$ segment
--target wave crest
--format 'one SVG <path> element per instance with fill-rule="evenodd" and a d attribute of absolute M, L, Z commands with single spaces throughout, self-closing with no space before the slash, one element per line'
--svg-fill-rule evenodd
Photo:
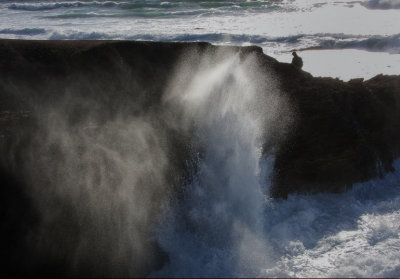
<path fill-rule="evenodd" d="M 2 29 L 0 30 L 0 34 L 19 35 L 24 35 L 31 36 L 45 34 L 46 32 L 46 30 L 42 28 L 31 28 L 17 29 L 5 28 L 7 29 Z"/>
<path fill-rule="evenodd" d="M 8 8 L 14 10 L 36 11 L 40 11 L 51 10 L 62 8 L 77 7 L 84 5 L 82 2 L 60 2 L 58 3 L 42 3 L 28 4 L 24 4 L 14 3 L 9 5 Z"/>
<path fill-rule="evenodd" d="M 269 37 L 258 35 L 232 34 L 224 33 L 183 34 L 175 34 L 171 35 L 159 34 L 110 34 L 98 32 L 83 32 L 63 33 L 55 32 L 48 38 L 51 40 L 61 40 L 78 39 L 82 40 L 97 39 L 107 39 L 111 40 L 116 39 L 146 41 L 159 41 L 172 42 L 176 41 L 183 42 L 202 42 L 204 41 L 216 44 L 229 45 L 243 45 L 250 44 L 268 48 L 272 45 L 278 44 L 282 45 L 282 49 L 288 51 L 295 49 L 301 50 L 316 49 L 356 49 L 379 52 L 386 52 L 394 54 L 400 54 L 400 33 L 390 36 L 358 36 L 342 34 L 312 34 L 314 35 L 300 34 L 291 36 L 273 37 Z"/>
<path fill-rule="evenodd" d="M 400 9 L 400 0 L 370 0 L 365 3 L 362 3 L 363 6 L 369 9 Z"/>

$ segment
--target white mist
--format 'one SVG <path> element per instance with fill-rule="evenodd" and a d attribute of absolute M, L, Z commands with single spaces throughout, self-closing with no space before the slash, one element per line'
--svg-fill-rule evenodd
<path fill-rule="evenodd" d="M 264 189 L 260 183 L 260 161 L 262 157 L 262 147 L 269 128 L 277 119 L 283 105 L 273 81 L 258 68 L 255 57 L 240 59 L 239 55 L 229 55 L 217 54 L 210 57 L 203 57 L 201 61 L 196 63 L 186 60 L 178 71 L 177 79 L 172 82 L 167 102 L 182 110 L 183 130 L 189 131 L 193 126 L 195 138 L 193 145 L 194 152 L 199 154 L 193 181 L 186 187 L 183 199 L 179 201 L 159 230 L 159 240 L 163 249 L 168 253 L 170 262 L 162 271 L 152 274 L 156 276 L 198 277 L 203 276 L 251 276 L 256 274 L 258 267 L 269 260 L 268 245 L 263 237 L 262 217 L 264 205 Z M 187 79 L 182 79 L 182 73 L 186 74 Z"/>

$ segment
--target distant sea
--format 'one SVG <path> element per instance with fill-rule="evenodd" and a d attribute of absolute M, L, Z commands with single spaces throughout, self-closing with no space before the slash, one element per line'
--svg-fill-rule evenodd
<path fill-rule="evenodd" d="M 291 50 L 298 50 L 305 60 L 304 69 L 316 76 L 334 76 L 345 80 L 358 77 L 369 78 L 379 73 L 393 74 L 400 73 L 400 0 L 343 0 L 339 1 L 309 0 L 234 0 L 228 1 L 192 0 L 182 1 L 178 0 L 164 1 L 157 0 L 93 1 L 86 0 L 76 1 L 43 0 L 11 1 L 7 0 L 0 3 L 0 38 L 61 40 L 129 40 L 172 41 L 205 41 L 220 45 L 257 45 L 262 47 L 265 53 L 283 62 L 291 62 Z"/>

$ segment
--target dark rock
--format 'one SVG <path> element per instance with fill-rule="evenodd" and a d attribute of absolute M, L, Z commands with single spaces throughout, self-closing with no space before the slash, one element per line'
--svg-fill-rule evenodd
<path fill-rule="evenodd" d="M 293 131 L 282 145 L 276 157 L 272 195 L 276 197 L 285 197 L 291 193 L 339 192 L 349 188 L 355 183 L 364 181 L 380 176 L 386 172 L 393 171 L 392 163 L 399 155 L 399 110 L 400 76 L 379 76 L 364 82 L 360 79 L 344 82 L 330 78 L 314 78 L 305 76 L 296 79 L 296 82 L 282 82 L 282 86 L 296 108 L 297 114 L 296 124 Z M 283 72 L 282 80 L 287 72 Z"/>
<path fill-rule="evenodd" d="M 367 81 L 356 79 L 346 82 L 330 78 L 316 78 L 290 64 L 281 63 L 263 53 L 260 47 L 215 47 L 208 43 L 171 43 L 116 41 L 38 41 L 0 40 L 0 63 L 0 108 L 5 116 L 4 110 L 21 111 L 32 111 L 32 104 L 54 104 L 66 97 L 72 91 L 82 99 L 96 99 L 98 107 L 94 108 L 82 102 L 67 108 L 71 123 L 79 121 L 88 111 L 105 120 L 125 110 L 133 114 L 139 114 L 144 110 L 161 105 L 162 94 L 174 68 L 180 57 L 189 51 L 200 54 L 206 51 L 214 52 L 222 48 L 240 52 L 243 57 L 251 53 L 257 55 L 259 63 L 269 71 L 275 72 L 283 91 L 288 97 L 296 113 L 295 126 L 280 147 L 276 157 L 274 179 L 273 196 L 285 196 L 289 193 L 335 192 L 346 189 L 354 183 L 367 180 L 392 170 L 392 161 L 399 156 L 399 98 L 400 78 L 396 76 L 377 76 Z M 0 123 L 3 127 L 1 133 L 3 137 L 13 129 L 2 117 Z M 182 167 L 186 159 L 177 159 L 176 164 Z"/>

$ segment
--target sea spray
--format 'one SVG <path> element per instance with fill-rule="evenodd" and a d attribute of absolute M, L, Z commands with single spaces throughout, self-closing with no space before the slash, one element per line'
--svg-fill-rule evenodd
<path fill-rule="evenodd" d="M 262 147 L 272 123 L 278 121 L 283 102 L 278 95 L 274 82 L 258 68 L 255 57 L 241 59 L 239 55 L 221 58 L 216 54 L 211 57 L 205 57 L 200 61 L 185 60 L 172 83 L 165 102 L 182 110 L 182 131 L 190 131 L 194 128 L 193 153 L 198 155 L 196 169 L 192 181 L 186 186 L 184 195 L 171 210 L 169 217 L 161 225 L 158 232 L 160 244 L 169 256 L 169 264 L 153 276 L 161 276 L 195 277 L 202 276 L 249 276 L 257 274 L 256 268 L 269 260 L 268 246 L 262 234 L 262 216 L 265 192 L 260 180 L 260 161 L 262 157 Z"/>
<path fill-rule="evenodd" d="M 151 229 L 162 215 L 169 189 L 165 180 L 167 164 L 163 131 L 150 115 L 138 117 L 124 114 L 104 120 L 97 116 L 96 102 L 76 98 L 67 102 L 61 101 L 50 108 L 40 106 L 36 112 L 39 124 L 38 129 L 28 148 L 29 152 L 24 155 L 25 174 L 31 182 L 29 193 L 32 197 L 39 212 L 39 224 L 32 230 L 29 240 L 29 245 L 33 252 L 33 265 L 41 265 L 41 259 L 51 259 L 56 265 L 65 266 L 68 276 L 82 275 L 111 276 L 143 276 L 156 267 L 159 261 L 157 246 L 151 235 Z M 70 108 L 86 102 L 91 102 L 91 109 L 83 112 L 71 122 Z"/>
<path fill-rule="evenodd" d="M 114 70 L 120 73 L 118 81 L 124 89 L 130 86 L 127 94 L 137 97 L 136 101 L 124 102 L 125 95 L 112 92 L 105 74 L 99 81 L 97 71 L 91 70 L 92 76 L 80 73 L 67 77 L 67 84 L 48 83 L 43 94 L 60 96 L 32 104 L 36 125 L 24 149 L 21 173 L 29 183 L 27 190 L 38 212 L 37 221 L 28 238 L 29 257 L 37 259 L 31 265 L 45 268 L 47 259 L 52 259 L 51 265 L 58 266 L 69 276 L 83 275 L 142 276 L 158 269 L 168 257 L 170 262 L 161 273 L 168 275 L 176 272 L 164 273 L 173 263 L 176 255 L 161 236 L 168 228 L 177 229 L 179 222 L 184 222 L 184 233 L 189 232 L 187 245 L 206 245 L 203 250 L 214 249 L 221 259 L 232 258 L 226 264 L 225 273 L 235 267 L 250 275 L 256 260 L 265 261 L 253 251 L 266 250 L 261 234 L 260 216 L 265 190 L 260 187 L 260 171 L 259 162 L 263 153 L 262 146 L 284 131 L 284 122 L 280 116 L 284 106 L 274 82 L 258 64 L 256 54 L 240 53 L 234 49 L 221 52 L 205 49 L 183 54 L 164 93 L 163 103 L 143 108 L 139 106 L 144 96 L 149 97 L 124 63 L 116 63 Z M 219 263 L 206 259 L 211 255 L 203 252 L 204 265 Z M 193 273 L 205 266 L 195 262 Z M 222 270 L 212 267 L 209 274 L 217 274 Z M 185 169 L 180 162 L 186 159 L 188 163 Z M 271 132 L 275 137 L 264 137 Z M 183 217 L 170 219 L 177 214 Z M 193 251 L 188 248 L 187 257 Z M 114 101 L 110 95 L 120 99 Z"/>

